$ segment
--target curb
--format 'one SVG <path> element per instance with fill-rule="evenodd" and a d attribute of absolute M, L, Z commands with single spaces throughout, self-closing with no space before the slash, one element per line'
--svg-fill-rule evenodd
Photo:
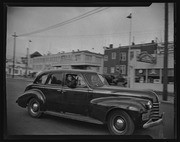
<path fill-rule="evenodd" d="M 160 101 L 161 103 L 170 104 L 174 105 L 174 102 L 168 101 Z"/>

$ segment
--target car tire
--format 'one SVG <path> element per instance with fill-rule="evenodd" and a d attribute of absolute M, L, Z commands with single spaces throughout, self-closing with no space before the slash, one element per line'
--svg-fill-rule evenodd
<path fill-rule="evenodd" d="M 30 99 L 30 101 L 28 103 L 28 107 L 27 105 L 28 112 L 31 117 L 38 118 L 42 115 L 42 111 L 40 111 L 40 105 L 39 101 L 35 98 L 34 98 Z"/>
<path fill-rule="evenodd" d="M 113 135 L 132 135 L 134 131 L 135 127 L 134 123 L 130 116 L 124 111 L 120 110 L 116 110 L 116 111 L 111 112 L 108 117 L 107 125 L 110 133 Z"/>

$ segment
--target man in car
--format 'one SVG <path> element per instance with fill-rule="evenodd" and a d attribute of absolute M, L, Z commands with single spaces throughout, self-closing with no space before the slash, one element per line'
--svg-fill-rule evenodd
<path fill-rule="evenodd" d="M 69 75 L 71 74 L 67 75 L 66 80 L 66 85 L 71 88 L 75 88 L 77 84 L 77 80 L 71 75 Z"/>

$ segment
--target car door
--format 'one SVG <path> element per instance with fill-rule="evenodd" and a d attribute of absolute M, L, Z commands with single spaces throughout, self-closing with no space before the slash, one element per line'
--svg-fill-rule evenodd
<path fill-rule="evenodd" d="M 59 112 L 63 110 L 62 99 L 63 95 L 62 97 L 62 87 L 63 79 L 62 72 L 53 72 L 55 73 L 51 73 L 46 83 L 45 92 L 46 90 L 46 101 L 47 109 L 53 111 Z"/>
<path fill-rule="evenodd" d="M 81 74 L 67 73 L 65 75 L 65 83 L 63 87 L 63 99 L 64 111 L 72 113 L 80 114 L 85 115 L 89 114 L 88 113 L 88 104 L 89 106 L 88 99 L 88 95 L 89 89 L 86 84 L 82 75 Z M 76 76 L 77 82 L 77 86 L 75 88 L 71 88 L 67 86 L 66 81 L 66 76 L 70 74 L 74 74 L 72 75 Z"/>
<path fill-rule="evenodd" d="M 46 100 L 46 104 L 45 102 L 46 108 L 47 110 L 56 111 L 61 111 L 62 109 L 62 78 L 62 73 L 60 72 L 49 72 L 51 73 L 46 73 L 41 75 L 34 83 L 33 88 L 36 89 L 40 90 L 45 96 Z"/>

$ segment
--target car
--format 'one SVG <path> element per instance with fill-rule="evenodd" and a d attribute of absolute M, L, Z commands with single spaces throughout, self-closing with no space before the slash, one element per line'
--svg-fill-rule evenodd
<path fill-rule="evenodd" d="M 34 118 L 38 118 L 45 114 L 55 115 L 57 116 L 100 124 L 105 124 L 111 135 L 132 135 L 137 128 L 147 128 L 162 124 L 163 120 L 164 113 L 160 114 L 159 109 L 160 104 L 159 99 L 157 95 L 154 91 L 150 90 L 136 90 L 128 88 L 116 86 L 110 86 L 102 75 L 96 72 L 87 70 L 69 69 L 60 69 L 54 70 L 43 71 L 39 74 L 37 76 L 33 82 L 26 87 L 24 93 L 17 98 L 16 102 L 19 106 L 23 108 L 27 108 L 29 115 Z"/>

